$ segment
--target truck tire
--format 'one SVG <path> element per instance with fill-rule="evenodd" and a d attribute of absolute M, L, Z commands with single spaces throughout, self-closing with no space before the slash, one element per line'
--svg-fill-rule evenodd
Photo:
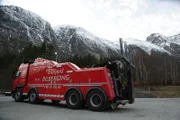
<path fill-rule="evenodd" d="M 23 96 L 22 91 L 19 87 L 18 90 L 17 88 L 13 94 L 14 94 L 13 97 L 14 95 L 14 100 L 17 102 L 22 102 L 23 100 Z"/>
<path fill-rule="evenodd" d="M 106 109 L 107 107 L 107 103 L 106 96 L 103 94 L 104 93 L 99 90 L 93 90 L 89 92 L 86 98 L 87 98 L 86 101 L 86 103 L 89 109 L 93 111 L 102 111 Z"/>
<path fill-rule="evenodd" d="M 33 104 L 36 104 L 40 102 L 39 97 L 38 99 L 38 94 L 35 90 L 31 90 L 29 94 L 29 102 Z"/>
<path fill-rule="evenodd" d="M 71 90 L 67 93 L 66 98 L 66 103 L 69 108 L 74 109 L 79 109 L 83 107 L 84 105 L 84 103 L 82 99 L 81 98 L 80 93 L 76 90 Z"/>
<path fill-rule="evenodd" d="M 53 104 L 58 104 L 60 101 L 61 100 L 51 100 Z"/>

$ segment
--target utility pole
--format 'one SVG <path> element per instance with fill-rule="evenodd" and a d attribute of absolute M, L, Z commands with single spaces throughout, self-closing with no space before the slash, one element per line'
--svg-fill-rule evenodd
<path fill-rule="evenodd" d="M 123 55 L 123 42 L 122 38 L 119 38 L 120 47 L 120 51 L 122 57 Z"/>
<path fill-rule="evenodd" d="M 58 54 L 59 53 L 55 52 L 56 58 L 56 62 L 58 62 Z"/>

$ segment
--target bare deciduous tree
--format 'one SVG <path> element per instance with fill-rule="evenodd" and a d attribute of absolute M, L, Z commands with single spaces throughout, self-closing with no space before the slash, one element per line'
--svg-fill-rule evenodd
<path fill-rule="evenodd" d="M 145 86 L 148 85 L 149 81 L 147 80 L 149 80 L 149 76 L 151 72 L 153 67 L 155 66 L 153 65 L 152 67 L 148 68 L 147 65 L 145 65 L 143 61 L 140 59 L 139 60 L 138 64 L 139 72 L 139 76 L 140 78 L 143 82 Z"/>
<path fill-rule="evenodd" d="M 170 70 L 169 74 L 172 82 L 172 85 L 175 85 L 176 83 L 177 71 L 177 67 L 176 62 L 174 58 L 171 58 L 170 66 Z"/>
<path fill-rule="evenodd" d="M 164 84 L 167 85 L 168 73 L 167 62 L 167 58 L 165 58 L 164 61 Z"/>

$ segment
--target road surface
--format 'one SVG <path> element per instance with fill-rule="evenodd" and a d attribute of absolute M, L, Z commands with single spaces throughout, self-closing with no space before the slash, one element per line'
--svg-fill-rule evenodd
<path fill-rule="evenodd" d="M 31 104 L 27 101 L 19 103 L 14 101 L 11 97 L 7 96 L 4 96 L 0 95 L 0 120 L 180 120 L 180 98 L 165 98 L 161 99 L 155 98 L 142 98 L 136 99 L 135 103 L 131 105 L 121 106 L 114 110 L 110 110 L 102 112 L 94 112 L 87 109 L 76 110 L 68 109 L 63 101 L 61 104 L 54 105 L 49 101 L 45 101 L 44 103 L 36 105 Z"/>

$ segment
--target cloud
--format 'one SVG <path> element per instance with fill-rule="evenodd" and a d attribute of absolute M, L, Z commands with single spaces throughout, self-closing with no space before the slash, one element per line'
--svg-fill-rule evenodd
<path fill-rule="evenodd" d="M 165 35 L 171 35 L 175 34 L 180 33 L 180 23 L 179 25 L 180 17 L 180 0 L 47 0 L 45 3 L 44 0 L 6 0 L 5 4 L 10 4 L 19 6 L 34 12 L 38 14 L 48 21 L 54 26 L 61 24 L 71 24 L 83 27 L 88 30 L 101 37 L 106 38 L 112 40 L 118 40 L 119 37 L 128 38 L 135 38 L 145 40 L 147 36 L 152 33 L 157 32 L 161 33 Z"/>
<path fill-rule="evenodd" d="M 3 0 L 0 0 L 0 5 L 3 5 L 3 2 L 2 4 Z"/>
<path fill-rule="evenodd" d="M 180 25 L 178 24 L 179 20 L 180 14 L 178 11 L 180 11 L 180 7 L 179 3 L 176 3 L 179 1 L 157 0 L 113 0 L 109 3 L 107 4 L 110 6 L 104 6 L 106 5 L 102 3 L 104 2 L 105 3 L 110 0 L 105 0 L 102 2 L 95 2 L 95 0 L 91 0 L 91 2 L 95 4 L 93 6 L 89 5 L 90 9 L 91 9 L 95 12 L 101 13 L 102 17 L 103 15 L 102 21 L 106 24 L 110 24 L 119 32 L 115 32 L 118 34 L 113 34 L 110 36 L 116 36 L 113 38 L 121 37 L 125 37 L 125 38 L 129 37 L 131 38 L 146 39 L 146 37 L 150 34 L 154 32 L 159 32 L 166 35 L 172 35 L 180 32 L 180 28 L 179 30 Z M 101 4 L 101 9 L 95 9 Z"/>

